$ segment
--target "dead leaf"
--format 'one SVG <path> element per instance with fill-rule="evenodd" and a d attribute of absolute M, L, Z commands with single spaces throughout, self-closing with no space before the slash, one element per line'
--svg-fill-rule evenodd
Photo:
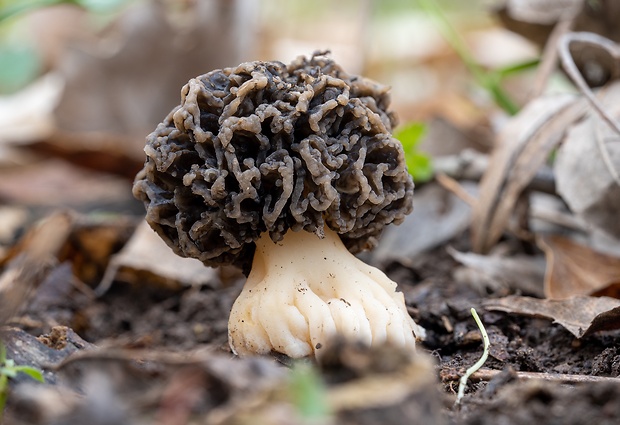
<path fill-rule="evenodd" d="M 216 287 L 220 281 L 215 269 L 206 266 L 198 260 L 191 258 L 184 258 L 177 255 L 165 243 L 150 227 L 144 220 L 137 228 L 129 241 L 121 251 L 112 258 L 100 285 L 96 292 L 100 294 L 106 291 L 115 279 L 137 284 L 142 284 L 146 281 L 174 288 L 181 286 L 205 286 Z"/>
<path fill-rule="evenodd" d="M 523 256 L 516 256 L 504 257 L 496 255 L 490 255 L 486 256 L 480 254 L 460 252 L 448 246 L 447 251 L 454 259 L 462 264 L 469 270 L 478 271 L 477 278 L 473 283 L 479 285 L 481 281 L 486 282 L 492 287 L 504 286 L 514 290 L 522 291 L 528 294 L 539 296 L 543 296 L 543 286 L 545 266 L 542 258 Z"/>
<path fill-rule="evenodd" d="M 73 223 L 73 216 L 65 211 L 53 215 L 42 221 L 30 230 L 18 245 L 9 251 L 8 256 L 2 261 L 8 261 L 7 265 L 0 276 L 0 324 L 4 323 L 17 312 L 28 297 L 43 281 L 57 260 L 57 256 L 61 248 L 66 241 Z"/>
<path fill-rule="evenodd" d="M 492 310 L 523 315 L 550 319 L 561 325 L 579 339 L 599 331 L 620 329 L 620 300 L 608 297 L 577 296 L 561 300 L 544 300 L 535 298 L 518 296 L 509 296 L 498 299 L 489 299 L 482 302 L 482 306 L 488 310 Z"/>
<path fill-rule="evenodd" d="M 454 195 L 435 183 L 431 183 L 426 185 L 416 193 L 414 204 L 414 212 L 407 217 L 403 223 L 398 226 L 391 226 L 386 229 L 379 245 L 372 253 L 373 261 L 384 264 L 389 262 L 397 261 L 408 266 L 416 255 L 433 248 L 451 239 L 466 229 L 470 221 L 471 207 Z M 470 193 L 476 193 L 476 185 L 463 181 L 463 187 Z"/>
<path fill-rule="evenodd" d="M 554 167 L 558 192 L 573 212 L 590 224 L 616 238 L 620 238 L 620 221 L 617 216 L 620 209 L 620 186 L 617 179 L 620 168 L 620 138 L 595 111 L 590 111 L 587 119 L 570 129 L 558 152 Z M 616 118 L 620 117 L 620 82 L 616 82 L 603 90 L 599 99 L 608 112 Z M 607 153 L 605 157 L 601 151 L 601 146 Z"/>
<path fill-rule="evenodd" d="M 77 217 L 69 239 L 59 256 L 59 260 L 71 262 L 74 275 L 82 282 L 94 286 L 101 280 L 113 254 L 117 253 L 127 242 L 141 219 L 119 215 L 109 216 L 84 215 Z"/>
<path fill-rule="evenodd" d="M 15 204 L 22 205 L 49 207 L 77 208 L 82 210 L 120 205 L 136 204 L 131 193 L 131 184 L 127 181 L 111 175 L 86 170 L 59 160 L 46 160 L 26 166 L 2 170 L 0 174 L 0 197 Z"/>
<path fill-rule="evenodd" d="M 547 270 L 545 278 L 545 296 L 550 299 L 562 299 L 584 295 L 609 295 L 615 286 L 620 285 L 620 258 L 604 254 L 593 250 L 589 247 L 575 242 L 562 236 L 553 235 L 551 236 L 542 236 L 537 240 L 540 248 L 544 250 L 547 260 Z"/>
<path fill-rule="evenodd" d="M 55 126 L 51 114 L 60 97 L 62 89 L 62 79 L 55 75 L 50 74 L 39 79 L 20 91 L 12 95 L 0 97 L 0 145 L 23 144 L 46 137 L 52 134 Z"/>
<path fill-rule="evenodd" d="M 568 95 L 539 98 L 530 103 L 515 117 L 508 123 L 499 136 L 498 144 L 491 157 L 490 166 L 482 179 L 480 186 L 480 197 L 474 208 L 471 228 L 473 251 L 480 253 L 485 253 L 498 241 L 507 225 L 519 197 L 523 190 L 530 182 L 540 167 L 546 160 L 552 150 L 562 139 L 566 128 L 584 114 L 587 106 L 585 100 Z"/>
<path fill-rule="evenodd" d="M 512 18 L 526 22 L 540 24 L 554 24 L 565 15 L 578 12 L 581 8 L 584 0 L 509 0 L 506 4 L 508 12 Z"/>

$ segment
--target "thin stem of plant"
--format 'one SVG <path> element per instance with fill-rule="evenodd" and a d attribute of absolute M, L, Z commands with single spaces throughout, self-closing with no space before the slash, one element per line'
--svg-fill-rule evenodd
<path fill-rule="evenodd" d="M 482 335 L 484 344 L 483 353 L 480 359 L 472 366 L 468 369 L 465 374 L 461 377 L 458 390 L 457 397 L 455 404 L 459 404 L 464 395 L 465 388 L 468 380 L 470 376 L 481 368 L 487 360 L 489 352 L 489 338 L 485 328 L 476 311 L 474 308 L 471 308 L 471 313 Z"/>
<path fill-rule="evenodd" d="M 446 18 L 440 8 L 434 0 L 418 0 L 419 4 L 424 11 L 436 21 L 439 30 L 448 44 L 452 47 L 463 62 L 478 84 L 486 90 L 490 94 L 497 105 L 510 115 L 514 115 L 520 110 L 496 81 L 498 80 L 491 75 L 476 61 L 458 33 Z"/>
<path fill-rule="evenodd" d="M 535 76 L 532 92 L 529 94 L 528 99 L 532 100 L 541 96 L 553 71 L 556 67 L 559 53 L 557 46 L 560 38 L 572 29 L 575 19 L 576 13 L 574 12 L 567 16 L 562 17 L 554 27 L 544 47 L 542 54 L 542 58 Z"/>

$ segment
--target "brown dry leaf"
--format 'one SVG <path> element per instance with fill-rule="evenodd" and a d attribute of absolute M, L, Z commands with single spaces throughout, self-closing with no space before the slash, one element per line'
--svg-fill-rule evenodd
<path fill-rule="evenodd" d="M 547 270 L 545 278 L 545 296 L 550 299 L 562 299 L 584 295 L 611 295 L 620 283 L 620 258 L 608 255 L 595 251 L 589 247 L 560 236 L 553 235 L 539 237 L 537 241 L 540 248 L 544 250 L 547 260 Z"/>
<path fill-rule="evenodd" d="M 586 112 L 587 101 L 568 95 L 539 98 L 529 104 L 513 119 L 509 122 L 499 136 L 498 144 L 492 155 L 489 168 L 483 177 L 480 186 L 480 197 L 474 207 L 471 230 L 473 250 L 479 253 L 486 253 L 498 241 L 507 225 L 519 197 L 523 190 L 530 182 L 555 146 L 562 140 L 566 128 L 582 116 Z"/>
<path fill-rule="evenodd" d="M 47 160 L 26 166 L 0 170 L 0 197 L 14 204 L 45 207 L 72 207 L 82 209 L 108 207 L 115 205 L 124 205 L 136 203 L 131 193 L 131 185 L 128 181 L 106 174 L 88 171 L 59 160 Z"/>
<path fill-rule="evenodd" d="M 65 212 L 59 212 L 42 221 L 31 229 L 21 241 L 8 253 L 7 257 L 3 259 L 3 263 L 8 262 L 0 277 L 0 324 L 5 322 L 16 313 L 28 297 L 42 282 L 57 261 L 57 255 L 69 236 L 74 221 L 74 217 L 70 214 Z"/>
<path fill-rule="evenodd" d="M 191 258 L 184 258 L 176 255 L 150 227 L 144 220 L 137 228 L 129 241 L 119 253 L 113 256 L 109 264 L 104 277 L 97 292 L 103 294 L 116 279 L 132 283 L 142 283 L 146 281 L 168 287 L 191 286 L 204 286 L 217 287 L 220 281 L 215 269 L 206 266 L 198 260 Z"/>
<path fill-rule="evenodd" d="M 535 298 L 519 296 L 509 296 L 504 298 L 484 300 L 481 305 L 488 310 L 492 310 L 550 319 L 561 325 L 578 338 L 584 337 L 598 331 L 620 329 L 620 300 L 608 297 L 577 296 L 561 300 L 544 300 Z"/>
<path fill-rule="evenodd" d="M 135 218 L 119 215 L 108 216 L 87 215 L 77 217 L 68 241 L 59 255 L 59 261 L 69 261 L 72 266 L 73 273 L 80 281 L 89 285 L 96 285 L 102 278 L 113 254 L 117 253 L 128 241 L 140 220 Z"/>

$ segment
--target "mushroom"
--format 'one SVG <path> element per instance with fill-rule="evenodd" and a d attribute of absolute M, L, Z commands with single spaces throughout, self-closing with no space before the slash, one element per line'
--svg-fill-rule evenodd
<path fill-rule="evenodd" d="M 178 255 L 200 259 L 207 266 L 231 264 L 242 269 L 248 280 L 232 308 L 229 323 L 229 343 L 237 355 L 276 351 L 294 358 L 321 354 L 329 340 L 336 335 L 357 339 L 369 345 L 390 343 L 413 348 L 420 330 L 407 312 L 403 295 L 386 275 L 352 255 L 375 245 L 386 223 L 400 223 L 412 209 L 413 183 L 407 171 L 401 144 L 389 134 L 396 117 L 387 110 L 389 102 L 388 88 L 366 78 L 350 75 L 324 54 L 317 53 L 310 58 L 300 57 L 288 65 L 278 62 L 246 62 L 235 68 L 218 69 L 193 79 L 182 89 L 181 102 L 147 138 L 145 167 L 137 175 L 132 193 L 146 205 L 148 223 Z"/>

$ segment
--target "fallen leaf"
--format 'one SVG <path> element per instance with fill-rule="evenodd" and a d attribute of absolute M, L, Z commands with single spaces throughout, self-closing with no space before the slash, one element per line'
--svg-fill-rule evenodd
<path fill-rule="evenodd" d="M 618 292 L 617 288 L 620 284 L 620 258 L 598 252 L 585 245 L 580 244 L 561 236 L 554 235 L 550 236 L 542 236 L 537 239 L 538 245 L 545 252 L 547 260 L 547 271 L 545 277 L 545 296 L 550 299 L 562 299 L 584 295 L 612 295 L 614 291 Z"/>
<path fill-rule="evenodd" d="M 538 257 L 520 256 L 516 256 L 504 257 L 496 255 L 482 255 L 469 252 L 460 252 L 448 246 L 447 251 L 455 260 L 464 265 L 467 269 L 478 272 L 477 278 L 474 282 L 478 283 L 483 281 L 489 284 L 493 287 L 506 287 L 533 295 L 538 296 L 543 296 L 543 285 L 545 269 L 544 259 Z"/>
<path fill-rule="evenodd" d="M 620 173 L 620 137 L 593 109 L 588 115 L 587 119 L 571 128 L 558 151 L 554 167 L 558 192 L 571 210 L 588 223 L 616 238 L 620 238 L 620 221 L 617 216 L 620 209 L 620 185 L 617 178 Z M 620 117 L 620 80 L 600 92 L 599 100 L 608 112 L 616 118 Z"/>
<path fill-rule="evenodd" d="M 473 251 L 485 254 L 500 238 L 510 218 L 519 197 L 541 166 L 547 159 L 552 150 L 562 139 L 567 127 L 582 116 L 586 110 L 586 101 L 569 95 L 540 97 L 529 104 L 507 124 L 499 136 L 498 144 L 492 154 L 489 167 L 481 180 L 479 201 L 474 205 L 471 229 Z"/>
<path fill-rule="evenodd" d="M 34 290 L 38 288 L 57 261 L 57 255 L 69 236 L 74 219 L 72 215 L 61 211 L 43 220 L 31 229 L 17 245 L 10 250 L 2 261 L 6 266 L 0 276 L 0 324 L 4 323 L 18 311 Z"/>
<path fill-rule="evenodd" d="M 454 237 L 465 230 L 469 224 L 471 215 L 471 207 L 454 195 L 435 183 L 431 183 L 426 185 L 416 193 L 414 204 L 414 212 L 407 217 L 403 223 L 398 226 L 387 227 L 379 245 L 372 253 L 372 261 L 381 264 L 397 261 L 405 265 L 410 265 L 414 257 L 423 252 L 438 246 Z M 464 182 L 463 187 L 470 193 L 475 193 L 477 187 L 473 184 Z"/>
<path fill-rule="evenodd" d="M 564 327 L 576 337 L 580 339 L 597 331 L 620 329 L 620 300 L 608 297 L 577 296 L 561 300 L 548 300 L 519 296 L 509 296 L 504 298 L 484 300 L 481 305 L 488 310 L 492 310 L 523 315 L 550 319 Z"/>
<path fill-rule="evenodd" d="M 77 216 L 69 239 L 59 256 L 59 262 L 69 261 L 72 265 L 73 273 L 80 281 L 89 285 L 96 285 L 102 278 L 113 254 L 117 253 L 127 243 L 141 218 L 137 218 L 120 215 L 107 215 L 99 216 L 94 214 Z"/>
<path fill-rule="evenodd" d="M 89 210 L 117 206 L 138 205 L 131 193 L 131 184 L 126 180 L 107 174 L 90 171 L 80 168 L 60 160 L 45 160 L 26 166 L 0 170 L 0 197 L 5 200 L 20 205 L 51 207 L 74 208 L 82 210 Z"/>
<path fill-rule="evenodd" d="M 150 227 L 144 220 L 137 228 L 129 241 L 120 252 L 112 257 L 105 274 L 97 291 L 101 294 L 107 290 L 114 280 L 120 280 L 131 283 L 142 284 L 146 281 L 167 287 L 192 286 L 204 286 L 217 287 L 220 281 L 215 269 L 206 266 L 197 259 L 179 257 L 165 243 Z"/>

